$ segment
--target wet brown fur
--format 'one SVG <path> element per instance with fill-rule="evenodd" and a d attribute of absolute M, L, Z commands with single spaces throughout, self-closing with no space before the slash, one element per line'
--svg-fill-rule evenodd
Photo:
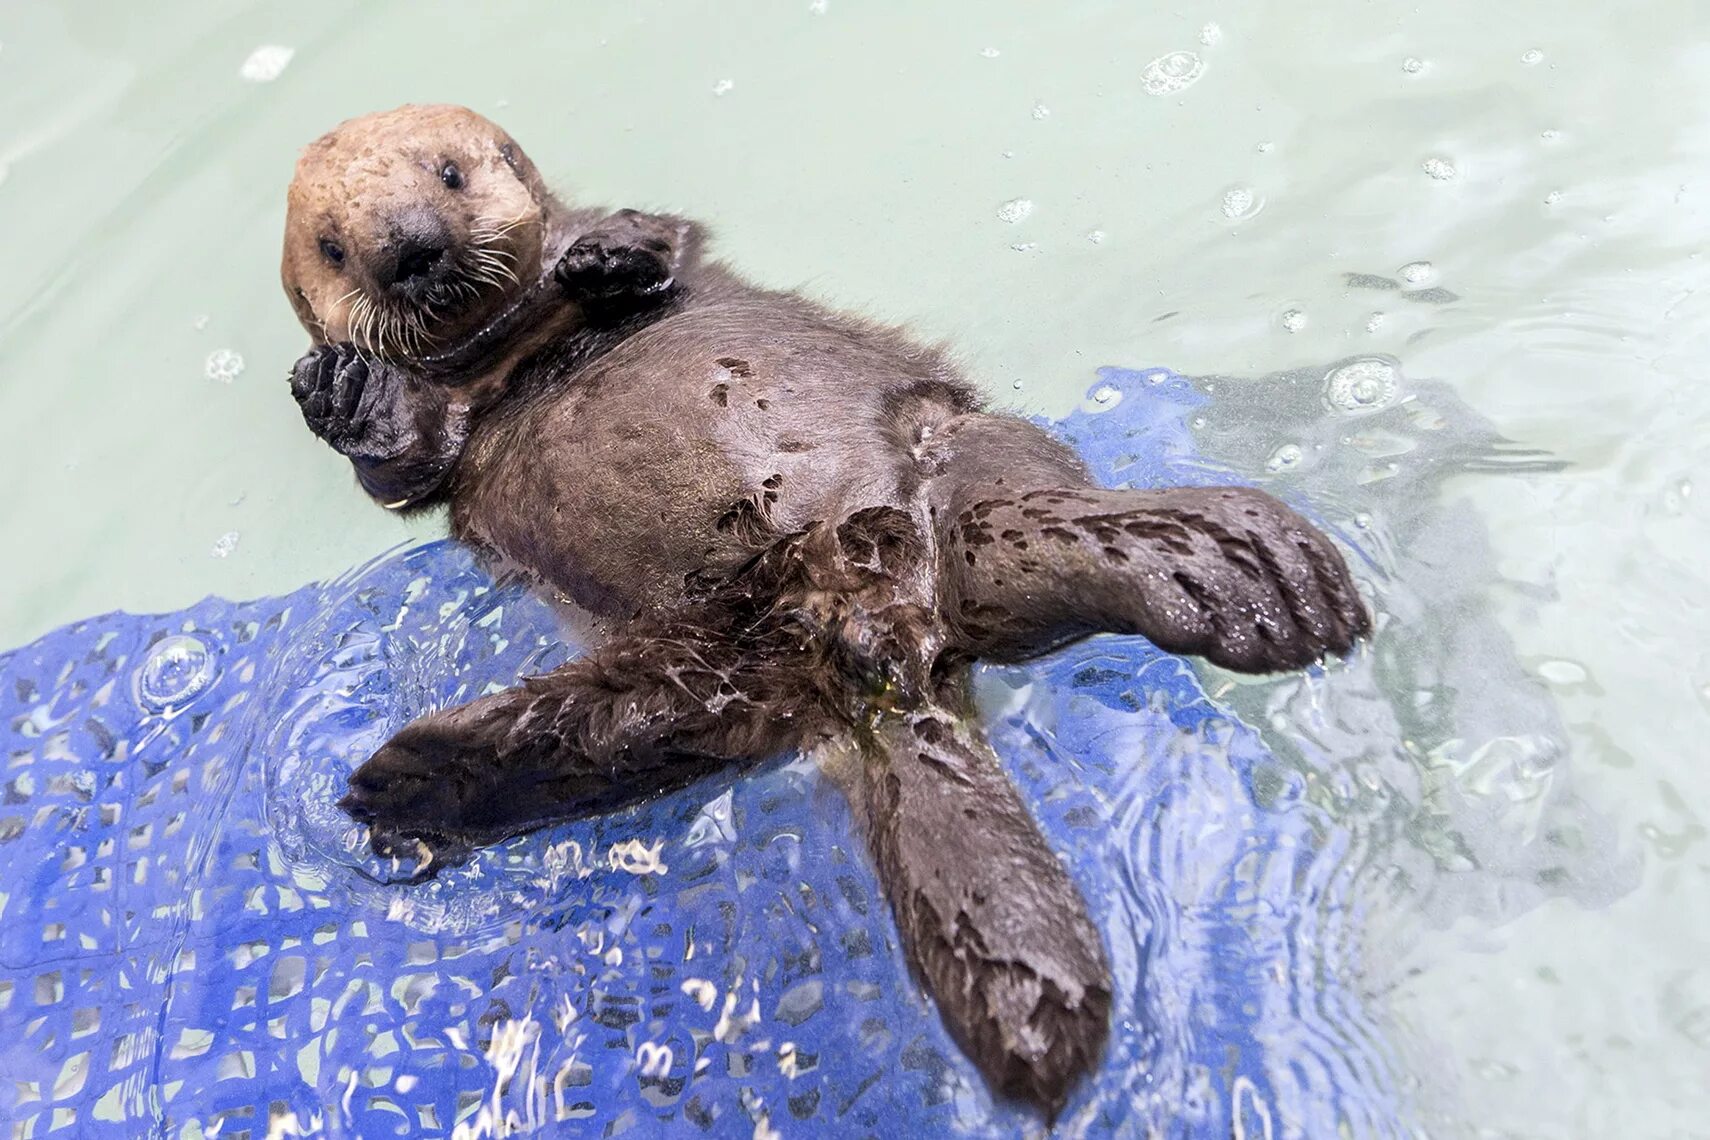
<path fill-rule="evenodd" d="M 678 218 L 569 209 L 551 197 L 503 131 L 460 108 L 406 108 L 346 124 L 310 149 L 292 189 L 284 281 L 315 343 L 292 382 L 310 426 L 352 460 L 368 492 L 389 506 L 449 501 L 454 536 L 603 619 L 610 633 L 584 656 L 515 688 L 414 721 L 355 772 L 345 804 L 384 852 L 425 840 L 442 860 L 557 819 L 598 811 L 792 748 L 851 741 L 863 759 L 848 782 L 911 962 L 958 1039 L 995 1087 L 1056 1112 L 1103 1049 L 1113 994 L 1109 966 L 1085 905 L 978 730 L 966 682 L 973 658 L 1022 659 L 1099 630 L 1144 634 L 1163 647 L 1254 672 L 1298 667 L 1349 649 L 1370 625 L 1336 548 L 1281 503 L 1244 488 L 1139 491 L 1097 489 L 1073 453 L 1029 422 L 988 410 L 947 358 L 899 332 L 752 286 L 700 256 L 700 230 Z M 470 211 L 469 196 L 511 202 L 521 188 L 541 221 L 537 252 L 518 251 L 519 284 L 452 316 L 428 352 L 365 352 L 326 304 L 347 281 L 312 257 L 332 221 L 364 265 L 395 266 L 390 210 L 419 208 L 420 176 L 454 152 L 473 170 L 462 198 L 424 189 L 434 211 Z M 457 234 L 463 215 L 429 228 Z"/>

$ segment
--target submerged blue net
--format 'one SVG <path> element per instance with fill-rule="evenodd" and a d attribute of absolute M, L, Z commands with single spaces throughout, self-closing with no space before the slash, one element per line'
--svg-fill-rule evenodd
<path fill-rule="evenodd" d="M 345 774 L 408 718 L 553 666 L 569 655 L 545 606 L 488 580 L 458 549 L 442 542 L 386 558 L 342 580 L 255 602 L 209 600 L 174 615 L 94 617 L 0 657 L 0 727 L 6 757 L 0 819 L 0 1116 L 15 1137 L 566 1136 L 1011 1136 L 1043 1127 L 1031 1112 L 992 1098 L 908 975 L 882 894 L 840 796 L 800 757 L 694 786 L 639 807 L 517 838 L 424 885 L 396 885 L 334 805 Z M 980 693 L 995 745 L 1082 889 L 1109 945 L 1117 978 L 1116 1023 L 1107 1056 L 1059 1123 L 1087 1136 L 1381 1136 L 1400 1132 L 1398 1096 L 1380 1029 L 1358 999 L 1351 833 L 1307 792 L 1306 779 L 1205 692 L 1190 667 L 1137 639 L 1097 638 L 1024 668 L 983 670 Z M 1112 485 L 1228 481 L 1196 457 L 1187 421 L 1206 397 L 1170 373 L 1106 370 L 1085 409 L 1057 425 Z"/>

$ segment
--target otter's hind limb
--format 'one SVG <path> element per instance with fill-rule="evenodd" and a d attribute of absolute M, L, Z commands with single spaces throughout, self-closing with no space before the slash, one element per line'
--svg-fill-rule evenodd
<path fill-rule="evenodd" d="M 1370 630 L 1370 619 L 1341 555 L 1327 538 L 1284 504 L 1260 491 L 1236 487 L 1114 491 L 1075 486 L 1015 491 L 989 484 L 961 488 L 942 535 L 945 613 L 966 653 L 1002 660 L 1024 659 L 1096 631 L 1142 634 L 1166 651 L 1199 655 L 1229 669 L 1263 673 L 1305 667 L 1328 653 L 1344 654 Z"/>
<path fill-rule="evenodd" d="M 607 810 L 674 788 L 735 762 L 763 759 L 799 745 L 822 726 L 819 695 L 811 686 L 811 672 L 781 649 L 763 653 L 737 643 L 727 632 L 690 625 L 661 623 L 636 629 L 547 674 L 527 679 L 517 687 L 417 719 L 400 731 L 352 774 L 342 808 L 369 826 L 377 854 L 409 850 L 418 838 L 438 852 L 457 853 L 561 819 Z"/>
<path fill-rule="evenodd" d="M 994 1087 L 1036 1103 L 1054 1117 L 1077 1080 L 1095 1065 L 1108 1035 L 1113 983 L 1103 946 L 1082 898 L 1059 858 L 1051 851 L 997 758 L 965 710 L 934 704 L 884 718 L 863 742 L 862 788 L 852 797 L 865 817 L 866 832 L 907 953 L 958 1042 Z"/>

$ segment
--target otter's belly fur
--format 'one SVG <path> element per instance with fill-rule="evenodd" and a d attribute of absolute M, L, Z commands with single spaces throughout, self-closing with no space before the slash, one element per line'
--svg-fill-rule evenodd
<path fill-rule="evenodd" d="M 686 590 L 737 567 L 780 535 L 867 505 L 916 503 L 929 472 L 918 447 L 938 426 L 974 408 L 977 400 L 940 359 L 885 332 L 838 320 L 794 298 L 760 295 L 683 312 L 633 337 L 598 361 L 570 375 L 535 378 L 541 390 L 516 412 L 482 425 L 460 470 L 453 502 L 453 528 L 460 538 L 496 552 L 596 614 L 621 616 L 680 603 Z"/>

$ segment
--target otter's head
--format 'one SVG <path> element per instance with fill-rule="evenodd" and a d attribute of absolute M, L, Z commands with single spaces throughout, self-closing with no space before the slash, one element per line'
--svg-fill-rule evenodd
<path fill-rule="evenodd" d="M 532 163 L 501 128 L 465 107 L 407 106 L 347 121 L 310 145 L 299 160 L 289 192 L 282 270 L 283 283 L 300 320 L 317 343 L 348 341 L 380 358 L 406 362 L 433 355 L 490 322 L 542 274 L 542 248 L 550 199 Z"/>

